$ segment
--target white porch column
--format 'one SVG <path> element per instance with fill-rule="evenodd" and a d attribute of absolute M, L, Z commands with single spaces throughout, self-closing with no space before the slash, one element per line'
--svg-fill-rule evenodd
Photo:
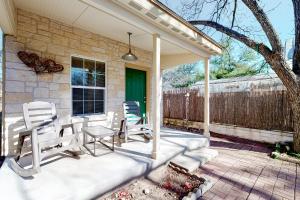
<path fill-rule="evenodd" d="M 152 157 L 153 159 L 157 159 L 158 154 L 159 150 L 160 130 L 160 109 L 161 91 L 161 87 L 160 80 L 161 82 L 160 71 L 160 35 L 154 33 L 153 38 L 153 86 L 152 90 L 153 90 L 152 94 L 153 108 L 153 118 L 152 116 L 153 122 L 153 142 Z"/>
<path fill-rule="evenodd" d="M 210 75 L 209 68 L 209 58 L 205 58 L 205 82 L 204 101 L 204 135 L 208 137 L 210 137 L 209 127 L 210 123 L 209 110 L 209 73 Z"/>

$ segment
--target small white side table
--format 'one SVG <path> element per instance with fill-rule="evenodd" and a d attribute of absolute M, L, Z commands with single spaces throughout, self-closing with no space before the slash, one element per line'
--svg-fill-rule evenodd
<path fill-rule="evenodd" d="M 107 147 L 113 151 L 114 151 L 114 135 L 117 132 L 109 128 L 103 127 L 105 126 L 97 125 L 99 126 L 83 127 L 82 129 L 83 135 L 83 145 L 87 150 L 91 152 L 93 156 L 96 156 L 96 151 L 95 144 L 97 140 L 98 139 L 99 139 L 99 143 Z M 89 136 L 93 138 L 94 142 L 94 148 L 93 152 L 88 148 L 86 144 L 87 142 L 87 136 Z M 112 138 L 112 147 L 109 146 L 102 142 L 101 141 L 104 137 L 108 137 L 106 136 L 111 136 Z"/>

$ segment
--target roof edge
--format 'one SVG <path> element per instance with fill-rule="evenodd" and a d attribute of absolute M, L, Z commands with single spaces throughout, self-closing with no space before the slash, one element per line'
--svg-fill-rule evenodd
<path fill-rule="evenodd" d="M 147 0 L 151 3 L 162 10 L 170 15 L 185 25 L 189 28 L 196 32 L 203 37 L 216 46 L 221 49 L 223 49 L 223 48 L 220 44 L 210 37 L 204 33 L 180 16 L 175 12 L 160 2 L 156 0 Z"/>

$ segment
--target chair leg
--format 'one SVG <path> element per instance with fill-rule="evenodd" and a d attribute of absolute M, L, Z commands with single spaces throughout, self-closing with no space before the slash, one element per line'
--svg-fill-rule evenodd
<path fill-rule="evenodd" d="M 96 151 L 95 149 L 96 139 L 94 136 L 94 157 L 96 154 L 95 150 Z"/>
<path fill-rule="evenodd" d="M 16 161 L 18 161 L 20 159 L 22 151 L 22 148 L 24 144 L 25 136 L 19 136 L 19 139 L 17 148 L 17 152 Z"/>
<path fill-rule="evenodd" d="M 39 147 L 37 132 L 37 130 L 35 129 L 33 129 L 31 139 L 32 150 L 33 164 L 33 169 L 39 172 L 40 170 L 40 163 L 41 151 Z"/>
<path fill-rule="evenodd" d="M 113 134 L 112 139 L 112 149 L 114 152 L 114 146 L 115 140 L 115 136 Z"/>
<path fill-rule="evenodd" d="M 124 135 L 125 143 L 129 142 L 128 141 L 128 132 L 126 126 L 124 130 Z"/>
<path fill-rule="evenodd" d="M 87 141 L 87 135 L 84 131 L 83 133 L 83 145 L 86 145 Z"/>
<path fill-rule="evenodd" d="M 38 173 L 38 171 L 37 170 L 32 168 L 30 169 L 25 169 L 18 164 L 14 158 L 10 158 L 9 160 L 10 162 L 10 166 L 13 170 L 16 173 L 22 177 L 29 177 L 33 176 L 33 175 Z"/>
<path fill-rule="evenodd" d="M 64 129 L 62 129 L 59 134 L 59 137 L 63 137 L 64 133 Z M 62 147 L 63 146 L 61 142 L 59 145 L 58 143 L 58 147 Z"/>

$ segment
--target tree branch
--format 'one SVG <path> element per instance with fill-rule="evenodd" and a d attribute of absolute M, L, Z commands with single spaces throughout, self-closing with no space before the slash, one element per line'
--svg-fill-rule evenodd
<path fill-rule="evenodd" d="M 300 86 L 298 85 L 298 81 L 296 76 L 288 66 L 285 59 L 284 58 L 282 52 L 276 52 L 272 51 L 269 47 L 262 43 L 259 43 L 244 35 L 236 31 L 222 25 L 216 22 L 211 21 L 199 20 L 193 20 L 195 21 L 190 21 L 191 24 L 196 25 L 202 25 L 210 27 L 216 29 L 216 30 L 225 34 L 243 43 L 252 49 L 259 52 L 265 59 L 283 82 L 289 92 L 290 91 L 293 95 L 297 94 L 298 96 L 300 90 Z"/>
<path fill-rule="evenodd" d="M 274 52 L 282 52 L 282 46 L 279 37 L 277 33 L 270 22 L 268 17 L 261 7 L 258 4 L 256 0 L 242 0 L 244 4 L 248 7 L 255 17 L 260 24 L 266 35 L 271 45 Z M 298 0 L 294 0 L 296 1 Z"/>
<path fill-rule="evenodd" d="M 237 7 L 237 0 L 234 0 L 234 5 L 232 17 L 231 30 L 233 28 L 235 20 Z"/>
<path fill-rule="evenodd" d="M 203 20 L 196 20 L 192 21 L 188 21 L 192 24 L 195 25 L 202 25 L 211 27 L 217 30 L 218 31 L 223 33 L 243 43 L 254 50 L 259 52 L 261 54 L 266 58 L 272 54 L 273 53 L 271 49 L 262 43 L 259 43 L 244 35 L 236 31 L 222 25 L 216 22 Z"/>
<path fill-rule="evenodd" d="M 294 11 L 295 25 L 295 46 L 293 58 L 293 69 L 294 73 L 300 75 L 300 1 L 298 0 L 292 0 L 293 2 Z"/>

